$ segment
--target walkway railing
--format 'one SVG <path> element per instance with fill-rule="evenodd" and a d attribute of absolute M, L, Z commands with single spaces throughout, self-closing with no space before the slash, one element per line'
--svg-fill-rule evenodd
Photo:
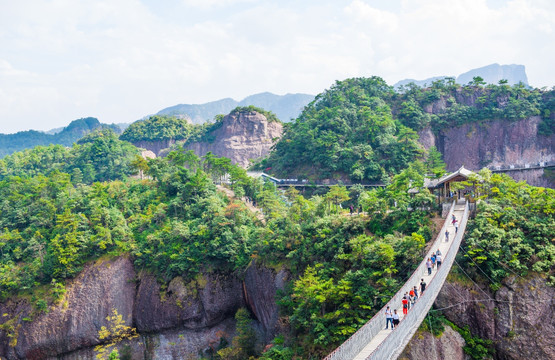
<path fill-rule="evenodd" d="M 533 163 L 519 164 L 515 165 L 503 166 L 486 166 L 493 172 L 501 172 L 518 171 L 538 169 L 553 167 L 555 167 L 555 161 L 545 161 Z"/>
<path fill-rule="evenodd" d="M 453 263 L 460 244 L 462 240 L 468 218 L 469 211 L 468 202 L 466 202 L 463 216 L 459 223 L 459 230 L 451 244 L 444 258 L 441 269 L 435 272 L 425 291 L 401 322 L 382 342 L 366 359 L 382 360 L 387 359 L 396 359 L 413 336 L 431 307 L 447 276 Z M 415 284 L 419 283 L 419 279 L 427 272 L 425 262 L 443 238 L 444 233 L 455 207 L 454 201 L 440 232 L 429 253 L 411 277 L 386 305 L 369 321 L 334 351 L 325 358 L 325 360 L 345 360 L 352 359 L 383 329 L 385 322 L 385 306 L 390 305 L 395 309 L 400 302 L 405 293 L 410 291 Z"/>

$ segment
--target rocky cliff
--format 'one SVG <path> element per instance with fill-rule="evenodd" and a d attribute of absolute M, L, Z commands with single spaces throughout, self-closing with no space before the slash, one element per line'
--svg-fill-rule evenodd
<path fill-rule="evenodd" d="M 172 139 L 164 139 L 166 140 L 150 141 L 143 140 L 132 143 L 136 146 L 136 147 L 144 149 L 153 153 L 157 156 L 160 156 L 163 150 L 167 149 L 174 145 L 176 141 Z"/>
<path fill-rule="evenodd" d="M 418 331 L 411 340 L 399 358 L 401 360 L 419 360 L 423 359 L 430 360 L 466 360 L 470 357 L 464 353 L 463 349 L 465 342 L 461 335 L 450 327 L 448 325 L 440 337 L 436 338 L 430 332 Z"/>
<path fill-rule="evenodd" d="M 254 315 L 265 329 L 275 329 L 277 317 L 277 308 L 273 297 L 284 278 L 284 274 L 278 275 L 271 270 L 257 266 L 250 267 L 244 282 L 232 274 L 206 273 L 189 282 L 179 277 L 175 278 L 164 288 L 149 274 L 136 272 L 130 259 L 126 257 L 120 257 L 110 260 L 100 260 L 86 266 L 80 275 L 66 284 L 66 293 L 57 303 L 50 306 L 49 311 L 38 314 L 27 298 L 21 298 L 0 304 L 0 359 L 82 359 L 95 359 L 94 346 L 101 344 L 97 334 L 101 327 L 109 325 L 106 318 L 115 308 L 127 326 L 136 327 L 140 337 L 121 343 L 118 349 L 130 359 L 174 359 L 197 358 L 200 353 L 210 351 L 218 345 L 222 337 L 231 342 L 235 329 L 234 315 L 239 308 L 246 305 L 245 294 Z M 269 337 L 273 330 L 262 334 Z"/>
<path fill-rule="evenodd" d="M 479 170 L 484 167 L 495 168 L 521 168 L 532 167 L 542 162 L 546 163 L 555 161 L 555 134 L 548 136 L 538 135 L 538 126 L 541 121 L 539 115 L 517 121 L 499 120 L 476 123 L 469 123 L 458 127 L 445 129 L 434 134 L 429 127 L 419 132 L 420 141 L 425 148 L 435 146 L 442 154 L 447 167 L 447 171 L 454 171 L 462 165 L 471 170 Z M 507 171 L 516 181 L 524 180 L 533 186 L 555 187 L 555 183 L 544 175 L 544 170 Z M 446 108 L 446 101 L 440 100 L 427 106 L 426 111 L 431 114 L 437 114 Z M 461 93 L 457 102 L 474 107 L 477 96 L 466 96 Z"/>
<path fill-rule="evenodd" d="M 247 112 L 231 113 L 223 118 L 222 125 L 205 136 L 205 140 L 187 144 L 185 148 L 194 151 L 197 155 L 202 156 L 209 152 L 211 152 L 217 156 L 230 158 L 233 163 L 246 168 L 250 164 L 249 160 L 253 160 L 264 156 L 268 154 L 275 141 L 282 135 L 283 129 L 283 125 L 279 122 L 275 121 L 269 122 L 265 116 L 257 112 Z"/>
<path fill-rule="evenodd" d="M 555 288 L 548 285 L 543 277 L 536 275 L 528 278 L 508 278 L 497 292 L 493 293 L 486 286 L 480 287 L 474 284 L 469 285 L 454 281 L 448 282 L 442 289 L 435 303 L 436 308 L 451 307 L 443 312 L 447 319 L 461 327 L 468 325 L 473 336 L 492 340 L 495 351 L 495 358 L 512 360 L 533 358 L 539 360 L 555 359 Z M 423 348 L 433 346 L 438 351 L 443 351 L 441 347 L 452 335 L 448 333 L 440 338 L 432 340 L 430 334 L 415 336 L 411 341 L 404 354 L 406 359 L 419 359 Z M 457 348 L 464 346 L 464 342 L 457 340 L 443 346 L 455 353 L 461 353 Z M 465 359 L 457 355 L 456 357 L 444 357 L 443 358 Z M 438 359 L 442 357 L 433 357 L 428 350 L 429 358 Z"/>

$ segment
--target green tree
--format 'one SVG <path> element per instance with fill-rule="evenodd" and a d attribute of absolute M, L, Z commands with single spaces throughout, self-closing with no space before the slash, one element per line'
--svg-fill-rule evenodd
<path fill-rule="evenodd" d="M 335 205 L 335 212 L 338 212 L 338 205 L 350 199 L 348 189 L 347 191 L 346 187 L 337 185 L 332 185 L 334 186 L 331 186 L 327 194 L 326 195 L 326 199 L 331 203 Z"/>
<path fill-rule="evenodd" d="M 433 174 L 437 178 L 441 177 L 446 171 L 446 165 L 442 159 L 442 155 L 435 146 L 431 146 L 428 150 L 428 156 L 426 160 L 426 169 L 429 174 Z"/>
<path fill-rule="evenodd" d="M 126 322 L 114 307 L 111 315 L 107 315 L 108 326 L 102 326 L 98 333 L 99 340 L 103 340 L 105 343 L 95 346 L 95 352 L 97 352 L 96 359 L 102 360 L 103 359 L 119 359 L 119 354 L 114 347 L 121 342 L 125 340 L 130 340 L 139 336 L 138 335 L 135 328 L 125 325 Z"/>

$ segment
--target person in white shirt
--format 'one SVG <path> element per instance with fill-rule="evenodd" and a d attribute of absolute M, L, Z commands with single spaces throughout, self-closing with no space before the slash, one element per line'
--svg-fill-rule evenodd
<path fill-rule="evenodd" d="M 399 323 L 399 316 L 397 312 L 397 309 L 395 309 L 393 315 L 393 330 Z"/>
<path fill-rule="evenodd" d="M 442 262 L 442 257 L 441 255 L 437 255 L 436 258 L 437 270 L 439 270 L 441 266 Z"/>
<path fill-rule="evenodd" d="M 391 310 L 389 306 L 387 306 L 385 311 L 386 319 L 386 328 L 384 329 L 388 329 L 389 325 L 390 322 L 392 330 L 394 328 L 393 323 L 393 315 Z"/>

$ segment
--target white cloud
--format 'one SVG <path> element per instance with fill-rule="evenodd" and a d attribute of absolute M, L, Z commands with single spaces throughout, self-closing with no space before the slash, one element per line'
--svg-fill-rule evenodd
<path fill-rule="evenodd" d="M 225 97 L 240 98 L 261 91 L 318 93 L 338 80 L 353 76 L 379 75 L 391 83 L 404 78 L 423 78 L 440 75 L 453 75 L 494 62 L 525 64 L 531 84 L 538 86 L 555 85 L 555 75 L 551 68 L 555 55 L 554 43 L 555 7 L 552 2 L 515 0 L 493 7 L 485 0 L 459 1 L 430 0 L 404 1 L 394 10 L 388 1 L 353 0 L 349 2 L 307 0 L 303 2 L 284 1 L 216 0 L 188 0 L 161 3 L 149 0 L 95 1 L 54 0 L 50 2 L 28 0 L 24 2 L 3 2 L 0 18 L 0 133 L 30 128 L 46 129 L 66 125 L 70 120 L 85 116 L 97 116 L 102 122 L 129 122 L 177 103 L 198 103 Z"/>
<path fill-rule="evenodd" d="M 232 5 L 248 3 L 253 3 L 257 0 L 183 0 L 183 5 L 193 7 L 204 9 L 209 9 L 217 7 L 223 7 Z"/>
<path fill-rule="evenodd" d="M 398 25 L 398 17 L 394 14 L 388 11 L 384 11 L 373 7 L 361 0 L 355 0 L 344 9 L 345 13 L 354 18 L 358 22 L 364 22 L 372 26 L 390 31 L 397 29 Z"/>

